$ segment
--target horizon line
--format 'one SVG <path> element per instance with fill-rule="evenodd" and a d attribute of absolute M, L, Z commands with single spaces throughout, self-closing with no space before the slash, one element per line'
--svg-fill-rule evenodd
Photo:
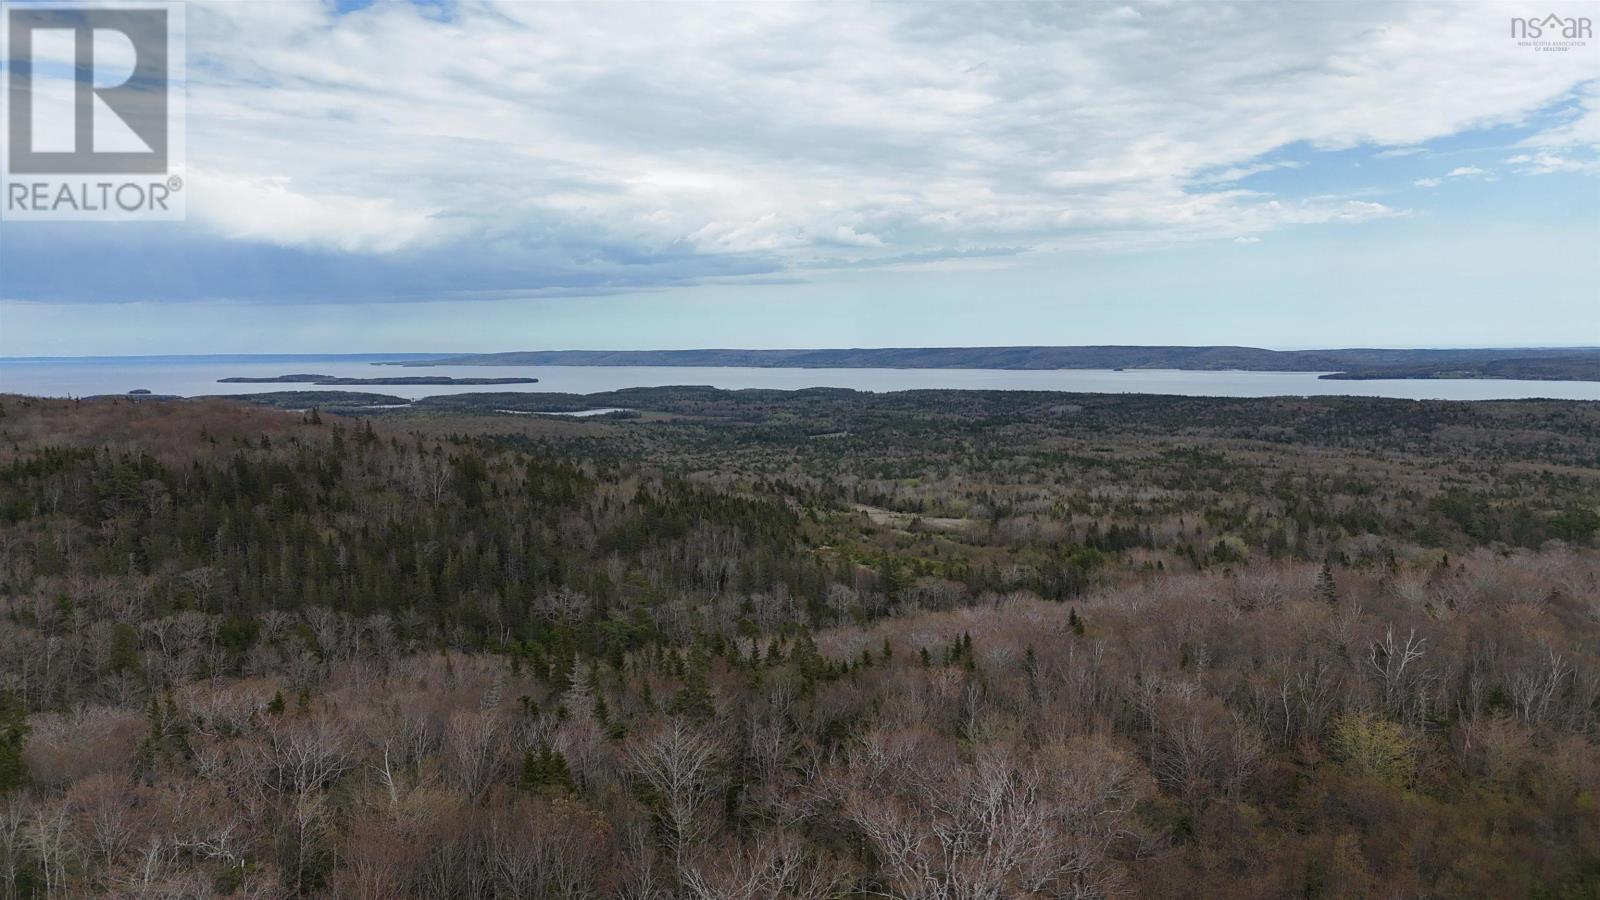
<path fill-rule="evenodd" d="M 1207 348 L 1261 350 L 1282 353 L 1336 352 L 1376 350 L 1393 351 L 1457 350 L 1600 350 L 1600 344 L 1540 344 L 1431 345 L 1267 347 L 1243 344 L 1003 344 L 803 347 L 704 347 L 606 348 L 556 348 L 476 351 L 396 351 L 193 353 L 93 354 L 12 356 L 0 354 L 0 363 L 114 359 L 223 359 L 283 357 L 374 357 L 447 358 L 515 353 L 671 353 L 694 352 L 791 352 L 913 350 L 989 350 L 1119 348 L 1142 349 L 1170 348 L 1199 349 Z"/>

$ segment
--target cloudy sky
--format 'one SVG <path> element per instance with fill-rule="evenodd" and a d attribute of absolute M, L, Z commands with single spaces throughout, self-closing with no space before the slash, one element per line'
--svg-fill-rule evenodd
<path fill-rule="evenodd" d="M 817 4 L 272 2 L 188 3 L 187 222 L 133 224 L 0 223 L 0 355 L 1120 343 L 1246 344 L 1273 347 L 1600 344 L 1600 40 L 1559 54 L 1517 45 L 1508 24 L 1528 3 Z M 1535 11 L 1600 19 L 1600 3 L 1556 3 Z"/>

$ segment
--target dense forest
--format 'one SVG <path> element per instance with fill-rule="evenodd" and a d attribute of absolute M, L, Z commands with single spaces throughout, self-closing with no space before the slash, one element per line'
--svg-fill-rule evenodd
<path fill-rule="evenodd" d="M 0 397 L 0 897 L 1075 898 L 1600 897 L 1600 403 L 1446 403 L 1337 398 L 1250 400 L 1000 392 L 725 391 L 663 387 L 598 395 L 461 394 L 356 414 L 365 394 L 297 392 L 249 401 Z M 525 414 L 604 407 L 628 412 L 586 421 Z"/>

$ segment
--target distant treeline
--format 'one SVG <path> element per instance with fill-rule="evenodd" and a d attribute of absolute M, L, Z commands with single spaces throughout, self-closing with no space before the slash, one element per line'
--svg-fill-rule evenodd
<path fill-rule="evenodd" d="M 474 378 L 461 378 L 446 376 L 395 376 L 362 378 L 300 373 L 269 377 L 251 377 L 237 376 L 218 379 L 219 383 L 308 383 L 318 385 L 500 385 L 537 383 L 539 379 L 530 377 Z"/>
<path fill-rule="evenodd" d="M 1600 355 L 1585 356 L 1560 356 L 1513 359 L 1491 359 L 1478 364 L 1460 363 L 1436 363 L 1414 366 L 1378 366 L 1322 375 L 1323 379 L 1342 380 L 1478 378 L 1485 379 L 1600 381 Z"/>
<path fill-rule="evenodd" d="M 1045 369 L 1165 369 L 1335 372 L 1345 378 L 1526 378 L 1570 380 L 1600 380 L 1600 348 L 1369 349 L 1281 351 L 1236 346 L 1105 346 L 739 350 L 725 349 L 619 351 L 587 350 L 506 352 L 403 362 L 396 365 L 692 366 L 806 368 L 972 368 L 1022 370 Z"/>

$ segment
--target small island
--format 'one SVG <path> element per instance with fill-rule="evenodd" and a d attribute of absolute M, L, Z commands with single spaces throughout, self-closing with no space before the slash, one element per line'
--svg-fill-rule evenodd
<path fill-rule="evenodd" d="M 226 377 L 219 379 L 219 383 L 299 383 L 326 386 L 371 385 L 502 385 L 538 383 L 539 379 L 531 377 L 480 378 L 476 377 L 462 378 L 443 376 L 396 376 L 364 378 L 331 376 L 321 374 L 297 373 L 271 377 Z"/>

